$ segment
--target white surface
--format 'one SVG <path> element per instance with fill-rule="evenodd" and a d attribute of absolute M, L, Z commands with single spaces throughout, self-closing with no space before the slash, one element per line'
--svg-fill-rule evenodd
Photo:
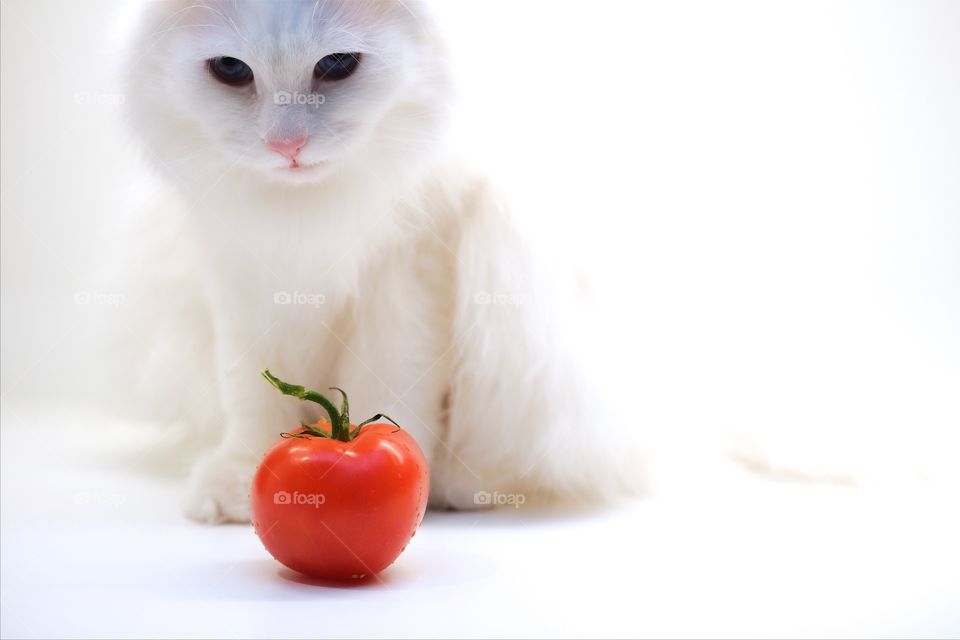
<path fill-rule="evenodd" d="M 956 637 L 960 632 L 960 526 L 955 506 L 944 497 L 921 492 L 897 494 L 827 486 L 774 483 L 732 470 L 719 477 L 705 477 L 695 492 L 677 492 L 594 513 L 549 514 L 527 507 L 482 513 L 431 513 L 404 555 L 377 580 L 348 589 L 306 581 L 281 568 L 267 555 L 249 526 L 203 527 L 180 518 L 173 484 L 128 469 L 142 464 L 127 432 L 83 442 L 79 434 L 104 427 L 55 414 L 4 409 L 2 436 L 2 637 L 210 637 L 517 636 Z"/>

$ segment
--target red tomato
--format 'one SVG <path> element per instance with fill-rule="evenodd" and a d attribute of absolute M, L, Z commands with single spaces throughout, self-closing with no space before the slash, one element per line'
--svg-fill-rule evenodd
<path fill-rule="evenodd" d="M 357 579 L 378 573 L 394 562 L 414 535 L 424 516 L 430 482 L 427 463 L 414 438 L 394 424 L 365 422 L 358 428 L 350 424 L 345 393 L 343 409 L 332 413 L 330 423 L 319 423 L 288 433 L 267 452 L 256 471 L 250 493 L 254 528 L 269 553 L 286 567 L 310 576 L 332 579 Z M 285 394 L 319 402 L 328 410 L 333 406 L 322 395 L 275 379 L 267 370 L 263 375 Z"/>

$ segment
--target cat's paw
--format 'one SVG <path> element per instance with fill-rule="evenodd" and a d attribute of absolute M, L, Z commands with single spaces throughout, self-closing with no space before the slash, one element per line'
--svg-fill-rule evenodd
<path fill-rule="evenodd" d="M 188 482 L 183 506 L 186 513 L 190 518 L 205 524 L 217 524 L 229 522 L 249 522 L 251 518 L 249 499 L 249 491 L 256 462 L 248 457 L 228 456 L 218 453 L 201 460 L 192 470 Z"/>

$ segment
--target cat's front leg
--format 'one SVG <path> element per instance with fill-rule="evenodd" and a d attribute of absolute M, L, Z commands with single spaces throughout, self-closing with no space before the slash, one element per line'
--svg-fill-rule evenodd
<path fill-rule="evenodd" d="M 236 428 L 225 434 L 225 439 L 215 451 L 200 460 L 192 469 L 188 482 L 184 503 L 184 508 L 187 515 L 196 521 L 208 524 L 215 524 L 227 522 L 248 522 L 250 518 L 249 493 L 252 476 L 259 458 L 242 447 L 234 446 Z"/>
<path fill-rule="evenodd" d="M 250 520 L 249 492 L 253 474 L 264 452 L 277 440 L 279 433 L 296 427 L 300 421 L 299 406 L 288 398 L 284 399 L 260 378 L 255 367 L 249 367 L 245 373 L 256 380 L 252 383 L 239 380 L 240 375 L 227 380 L 223 399 L 226 407 L 226 420 L 222 442 L 195 465 L 189 477 L 184 505 L 187 515 L 198 521 L 212 524 L 224 522 L 246 522 Z"/>
<path fill-rule="evenodd" d="M 277 439 L 280 433 L 295 428 L 303 417 L 303 405 L 280 394 L 261 377 L 260 370 L 271 355 L 270 349 L 264 347 L 249 349 L 258 336 L 252 335 L 246 340 L 238 340 L 236 336 L 226 337 L 219 349 L 219 376 L 225 419 L 222 439 L 219 445 L 196 464 L 188 480 L 184 506 L 188 516 L 198 521 L 212 524 L 224 522 L 246 522 L 250 521 L 249 492 L 253 474 L 264 453 Z M 312 376 L 306 371 L 290 371 L 291 379 L 308 381 Z"/>

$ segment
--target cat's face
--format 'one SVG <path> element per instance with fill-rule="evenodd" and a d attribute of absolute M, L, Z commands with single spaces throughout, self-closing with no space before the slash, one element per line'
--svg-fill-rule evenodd
<path fill-rule="evenodd" d="M 144 140 L 166 162 L 195 148 L 206 154 L 213 153 L 227 166 L 243 167 L 268 180 L 292 183 L 320 182 L 346 167 L 367 164 L 384 169 L 384 159 L 396 154 L 396 162 L 410 161 L 418 142 L 427 143 L 437 125 L 433 118 L 444 100 L 441 61 L 416 5 L 392 0 L 169 0 L 157 3 L 147 13 L 141 39 L 128 66 L 135 123 L 146 130 Z"/>

